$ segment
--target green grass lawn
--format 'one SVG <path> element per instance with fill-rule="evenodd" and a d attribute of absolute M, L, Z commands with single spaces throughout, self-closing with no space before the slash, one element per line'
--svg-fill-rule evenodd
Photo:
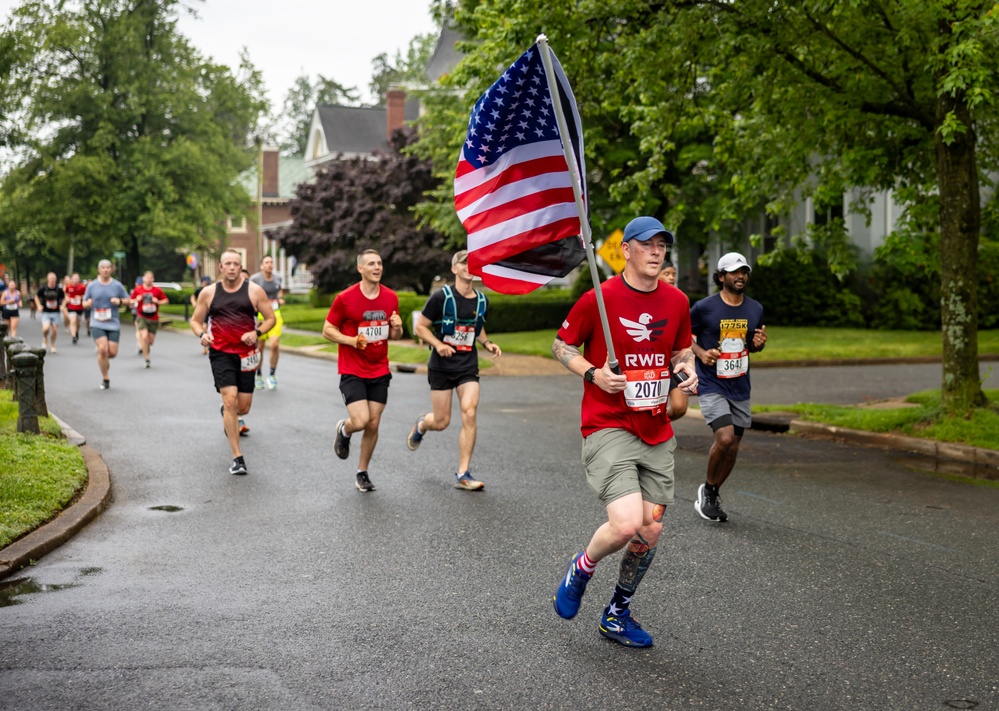
<path fill-rule="evenodd" d="M 751 356 L 752 362 L 767 362 L 796 360 L 874 358 L 917 356 L 938 356 L 942 354 L 942 341 L 940 332 L 894 331 L 875 331 L 863 329 L 844 329 L 781 327 L 767 327 L 768 343 L 763 352 Z M 490 335 L 506 352 L 551 357 L 551 344 L 558 330 L 504 333 Z M 979 353 L 999 353 L 999 330 L 979 331 Z"/>
<path fill-rule="evenodd" d="M 986 394 L 993 406 L 988 409 L 977 409 L 970 419 L 941 417 L 941 398 L 939 390 L 929 390 L 909 395 L 907 402 L 916 403 L 919 407 L 878 408 L 814 404 L 752 406 L 754 412 L 782 411 L 799 413 L 801 419 L 840 427 L 873 432 L 895 433 L 909 436 L 963 444 L 999 450 L 999 390 L 985 390 Z"/>
<path fill-rule="evenodd" d="M 16 433 L 17 405 L 3 397 L 0 403 L 0 549 L 50 519 L 62 510 L 86 482 L 86 468 L 78 448 L 62 440 L 58 424 L 50 418 L 40 418 L 41 435 L 25 435 Z"/>

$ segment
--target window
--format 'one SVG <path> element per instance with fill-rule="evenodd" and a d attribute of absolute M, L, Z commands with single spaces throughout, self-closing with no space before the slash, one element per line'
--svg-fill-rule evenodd
<path fill-rule="evenodd" d="M 246 219 L 245 216 L 229 216 L 227 219 L 227 225 L 229 233 L 247 233 Z"/>
<path fill-rule="evenodd" d="M 815 204 L 814 224 L 817 226 L 823 226 L 828 224 L 835 220 L 843 221 L 844 215 L 843 200 L 842 199 L 836 203 L 826 204 Z"/>

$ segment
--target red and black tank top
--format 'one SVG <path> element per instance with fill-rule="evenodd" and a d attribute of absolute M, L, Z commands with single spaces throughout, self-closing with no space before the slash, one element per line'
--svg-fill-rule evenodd
<path fill-rule="evenodd" d="M 242 356 L 254 350 L 257 346 L 248 346 L 240 340 L 243 334 L 253 330 L 256 325 L 256 311 L 249 296 L 249 281 L 244 279 L 240 287 L 234 292 L 226 292 L 221 281 L 217 282 L 215 292 L 209 308 L 210 327 L 213 337 L 212 349 Z"/>

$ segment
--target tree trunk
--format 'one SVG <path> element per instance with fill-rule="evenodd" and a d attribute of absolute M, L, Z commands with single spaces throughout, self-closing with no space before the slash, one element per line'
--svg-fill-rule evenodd
<path fill-rule="evenodd" d="M 976 137 L 970 112 L 961 93 L 952 96 L 942 95 L 937 99 L 936 118 L 936 170 L 940 201 L 941 309 L 943 348 L 942 398 L 944 406 L 950 414 L 966 415 L 975 407 L 986 404 L 979 376 L 978 351 L 977 258 L 980 230 L 981 207 L 975 148 Z M 966 129 L 947 145 L 942 138 L 939 128 L 951 111 Z"/>
<path fill-rule="evenodd" d="M 141 276 L 140 265 L 140 252 L 139 237 L 135 235 L 130 235 L 127 239 L 127 245 L 128 263 L 126 267 L 123 271 L 127 275 L 128 281 L 122 281 L 130 292 L 134 285 L 136 277 Z"/>

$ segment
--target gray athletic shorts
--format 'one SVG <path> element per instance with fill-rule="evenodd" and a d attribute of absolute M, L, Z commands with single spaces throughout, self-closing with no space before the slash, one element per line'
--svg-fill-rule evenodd
<path fill-rule="evenodd" d="M 46 312 L 42 311 L 41 314 L 41 320 L 43 324 L 47 323 L 54 326 L 58 326 L 62 319 L 62 314 L 59 312 Z"/>
<path fill-rule="evenodd" d="M 674 454 L 677 446 L 675 437 L 657 445 L 650 445 L 624 429 L 604 429 L 593 433 L 582 441 L 582 459 L 586 472 L 588 483 L 605 505 L 628 494 L 640 492 L 644 501 L 657 504 L 670 505 L 674 502 Z"/>
<path fill-rule="evenodd" d="M 750 400 L 739 401 L 731 400 L 720 394 L 714 393 L 705 393 L 698 396 L 701 411 L 705 421 L 710 426 L 714 421 L 727 416 L 730 424 L 748 430 L 751 426 Z"/>

